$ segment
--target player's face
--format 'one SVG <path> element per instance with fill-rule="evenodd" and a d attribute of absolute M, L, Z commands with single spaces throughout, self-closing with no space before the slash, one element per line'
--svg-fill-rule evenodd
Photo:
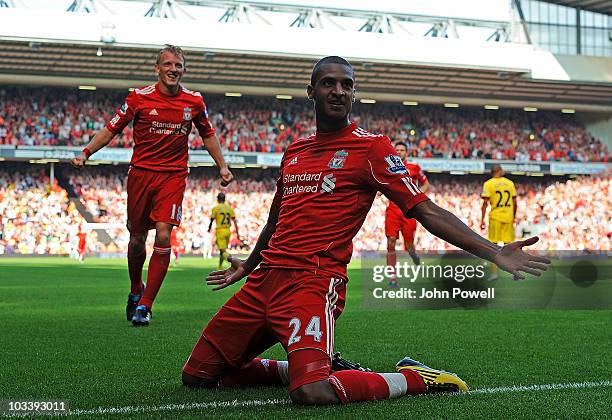
<path fill-rule="evenodd" d="M 341 64 L 330 63 L 322 66 L 319 71 L 314 86 L 309 85 L 307 91 L 309 99 L 314 99 L 317 118 L 324 118 L 332 120 L 342 120 L 347 119 L 352 107 L 355 85 L 353 71 L 348 67 Z"/>
<path fill-rule="evenodd" d="M 179 56 L 177 56 L 170 52 L 165 52 L 161 55 L 159 64 L 156 64 L 155 69 L 156 73 L 158 74 L 159 82 L 163 84 L 171 90 L 178 86 L 185 71 L 184 60 Z"/>
<path fill-rule="evenodd" d="M 396 147 L 395 145 L 395 150 L 402 160 L 406 160 L 405 159 L 407 155 L 407 148 L 402 145 L 397 145 Z"/>

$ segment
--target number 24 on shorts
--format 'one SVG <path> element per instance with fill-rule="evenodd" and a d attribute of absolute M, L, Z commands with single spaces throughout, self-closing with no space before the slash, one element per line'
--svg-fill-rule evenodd
<path fill-rule="evenodd" d="M 323 334 L 320 328 L 320 316 L 313 316 L 307 326 L 303 334 L 307 336 L 312 336 L 316 342 L 320 342 Z M 298 342 L 303 338 L 298 334 L 300 330 L 301 324 L 300 319 L 296 318 L 292 318 L 289 323 L 289 328 L 293 328 L 293 330 L 288 341 L 288 346 L 289 346 Z"/>

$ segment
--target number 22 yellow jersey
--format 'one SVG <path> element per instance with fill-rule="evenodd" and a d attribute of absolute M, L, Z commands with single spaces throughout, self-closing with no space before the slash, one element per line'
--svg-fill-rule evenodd
<path fill-rule="evenodd" d="M 499 221 L 503 223 L 513 223 L 514 219 L 514 204 L 513 197 L 516 197 L 516 192 L 514 184 L 512 181 L 504 177 L 495 177 L 486 181 L 483 185 L 482 198 L 489 198 L 491 206 L 490 219 Z"/>

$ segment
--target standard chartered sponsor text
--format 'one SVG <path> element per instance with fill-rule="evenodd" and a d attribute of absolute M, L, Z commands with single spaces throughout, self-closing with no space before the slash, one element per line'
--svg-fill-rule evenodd
<path fill-rule="evenodd" d="M 314 173 L 305 172 L 297 174 L 286 174 L 283 178 L 283 195 L 289 195 L 297 193 L 314 193 L 318 192 L 319 184 L 322 174 L 322 172 Z M 294 185 L 286 185 L 290 183 L 298 183 Z M 307 184 L 300 184 L 305 183 Z"/>
<path fill-rule="evenodd" d="M 151 125 L 149 132 L 157 134 L 162 134 L 166 135 L 173 134 L 179 134 L 182 127 L 182 123 L 174 123 L 168 122 L 152 121 Z"/>

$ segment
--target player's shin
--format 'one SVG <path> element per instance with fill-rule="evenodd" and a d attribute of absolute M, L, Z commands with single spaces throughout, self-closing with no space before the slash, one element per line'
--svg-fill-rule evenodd
<path fill-rule="evenodd" d="M 267 386 L 279 385 L 288 385 L 289 381 L 288 374 L 288 362 L 256 358 L 240 369 L 234 371 L 222 377 L 219 382 L 219 386 L 226 387 Z"/>
<path fill-rule="evenodd" d="M 329 381 L 341 402 L 345 404 L 352 402 L 369 401 L 396 398 L 406 395 L 411 395 L 424 394 L 426 391 L 426 386 L 422 378 L 414 372 L 386 373 L 366 372 L 351 370 L 334 372 L 329 378 Z"/>
<path fill-rule="evenodd" d="M 220 251 L 218 266 L 219 271 L 221 269 L 222 269 L 224 258 L 225 251 Z"/>
<path fill-rule="evenodd" d="M 415 266 L 416 265 L 420 265 L 420 258 L 417 253 L 414 247 L 410 247 L 412 248 L 408 248 L 408 252 Z"/>
<path fill-rule="evenodd" d="M 147 286 L 143 295 L 138 305 L 143 305 L 150 309 L 156 296 L 167 273 L 170 260 L 171 247 L 165 246 L 161 246 L 156 243 L 149 263 L 147 275 Z"/>
<path fill-rule="evenodd" d="M 392 242 L 392 246 L 389 242 L 388 245 L 387 249 L 386 262 L 388 267 L 393 267 L 393 269 L 391 270 L 393 274 L 390 280 L 390 285 L 396 286 L 397 284 L 397 279 L 395 273 L 395 268 L 397 261 L 397 256 L 395 248 L 395 242 Z"/>
<path fill-rule="evenodd" d="M 142 295 L 142 276 L 143 266 L 146 259 L 146 251 L 144 247 L 138 247 L 128 246 L 128 268 L 131 285 L 131 295 Z"/>

